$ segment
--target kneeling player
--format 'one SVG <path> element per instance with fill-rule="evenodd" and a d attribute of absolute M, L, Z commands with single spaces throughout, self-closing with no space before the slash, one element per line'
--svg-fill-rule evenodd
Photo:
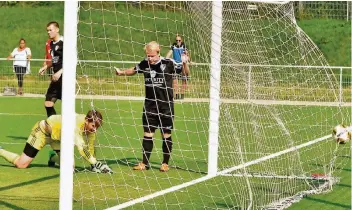
<path fill-rule="evenodd" d="M 19 155 L 0 148 L 0 156 L 16 166 L 18 168 L 27 168 L 40 150 L 46 145 L 49 144 L 56 153 L 51 156 L 48 162 L 48 166 L 54 166 L 56 162 L 59 165 L 60 155 L 61 127 L 62 127 L 61 119 L 62 119 L 61 115 L 53 115 L 45 120 L 40 121 L 35 124 L 27 141 L 23 152 L 19 157 Z M 96 132 L 102 123 L 102 116 L 100 112 L 91 109 L 86 115 L 80 114 L 76 114 L 75 142 L 74 142 L 82 157 L 86 159 L 91 165 L 92 171 L 99 173 L 112 173 L 112 170 L 106 165 L 96 160 L 95 156 L 94 143 L 96 139 Z"/>

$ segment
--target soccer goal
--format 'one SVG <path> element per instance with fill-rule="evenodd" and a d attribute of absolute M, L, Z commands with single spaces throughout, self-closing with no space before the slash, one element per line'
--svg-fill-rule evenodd
<path fill-rule="evenodd" d="M 75 164 L 78 171 L 70 178 L 73 160 L 68 161 L 67 173 L 61 175 L 61 195 L 65 194 L 66 198 L 62 197 L 60 206 L 67 202 L 75 208 L 90 209 L 120 209 L 124 208 L 153 209 L 283 209 L 307 195 L 329 191 L 338 180 L 340 166 L 347 163 L 341 156 L 349 154 L 349 146 L 336 144 L 331 137 L 332 128 L 339 123 L 349 123 L 344 104 L 339 103 L 338 84 L 333 71 L 318 48 L 296 23 L 293 4 L 285 1 L 215 2 L 192 1 L 182 2 L 79 2 L 77 24 L 71 21 L 72 30 L 77 29 L 77 34 L 66 34 L 66 19 L 65 24 L 65 38 L 71 35 L 77 42 L 77 54 L 76 83 L 64 79 L 63 86 L 69 93 L 63 101 L 69 108 L 66 116 L 73 111 L 72 95 L 76 93 L 76 112 L 84 112 L 94 107 L 103 113 L 103 127 L 98 131 L 97 158 L 113 168 L 114 174 L 96 174 L 89 171 L 87 163 L 76 156 Z M 175 76 L 177 85 L 173 90 L 184 94 L 184 99 L 175 100 L 174 128 L 172 132 L 173 149 L 169 164 L 170 170 L 165 173 L 159 171 L 163 155 L 161 133 L 157 130 L 154 139 L 154 147 L 150 158 L 151 170 L 133 172 L 132 167 L 142 160 L 142 143 L 143 133 L 142 114 L 145 95 L 143 73 L 132 76 L 116 76 L 113 66 L 122 69 L 133 67 L 145 58 L 144 45 L 151 41 L 157 41 L 161 46 L 161 56 L 166 56 L 177 34 L 188 48 L 190 75 L 187 80 Z M 67 143 L 63 150 L 74 145 Z M 63 58 L 72 59 L 72 54 Z"/>

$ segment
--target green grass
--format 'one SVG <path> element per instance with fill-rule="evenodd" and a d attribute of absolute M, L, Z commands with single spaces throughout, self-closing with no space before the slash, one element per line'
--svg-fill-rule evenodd
<path fill-rule="evenodd" d="M 78 46 L 80 59 L 131 61 L 140 61 L 143 57 L 143 44 L 150 40 L 157 40 L 163 45 L 161 54 L 165 55 L 168 50 L 168 46 L 173 40 L 173 34 L 182 29 L 186 40 L 192 40 L 188 45 L 193 53 L 193 62 L 209 62 L 206 55 L 209 50 L 209 39 L 194 32 L 187 16 L 183 16 L 181 21 L 174 21 L 179 13 L 170 11 L 166 12 L 159 8 L 151 9 L 149 4 L 141 8 L 119 2 L 108 2 L 103 4 L 105 9 L 102 14 L 101 4 L 95 2 L 81 3 Z M 35 58 L 41 58 L 43 54 L 44 43 L 47 38 L 45 27 L 46 23 L 52 20 L 56 20 L 62 25 L 61 32 L 63 32 L 63 2 L 52 2 L 50 7 L 46 6 L 41 6 L 31 7 L 24 3 L 20 3 L 15 7 L 0 7 L 0 16 L 5 20 L 0 23 L 1 28 L 8 29 L 6 33 L 0 34 L 0 44 L 5 47 L 0 53 L 0 57 L 6 57 L 11 50 L 16 46 L 17 40 L 13 37 L 23 37 L 27 40 Z M 325 94 L 328 83 L 322 70 L 312 72 L 323 73 L 319 77 L 322 81 L 315 79 L 317 83 L 325 83 L 312 85 L 315 89 L 313 94 L 305 94 L 306 89 L 302 87 L 313 83 L 308 81 L 315 75 L 310 75 L 307 81 L 306 69 L 296 73 L 291 69 L 286 68 L 279 71 L 259 69 L 257 89 L 257 98 L 266 97 L 274 90 L 278 95 L 277 99 L 284 100 L 289 100 L 303 93 L 307 98 L 301 100 L 311 100 L 317 97 L 326 99 Z M 351 49 L 350 44 L 350 23 L 343 20 L 301 20 L 297 23 L 307 33 L 323 52 L 330 65 L 350 66 Z M 130 95 L 143 95 L 140 78 L 113 78 L 109 63 L 103 64 L 92 63 L 81 66 L 77 69 L 78 76 L 85 74 L 89 75 L 93 90 L 97 88 L 106 90 L 104 94 L 113 95 L 127 92 Z M 208 67 L 191 66 L 191 72 L 194 85 L 189 94 L 193 97 L 208 97 L 209 83 L 209 71 Z M 35 74 L 42 62 L 32 62 L 32 69 L 33 75 L 25 77 L 25 89 L 32 93 L 45 93 L 47 85 L 47 77 L 37 77 Z M 274 29 L 266 29 L 267 22 L 261 22 L 264 29 L 256 32 L 259 37 L 262 33 L 274 38 L 259 43 L 263 47 L 275 44 L 279 41 L 287 41 L 292 44 L 292 40 L 287 40 L 286 33 L 279 33 Z M 286 49 L 287 45 L 281 45 L 274 49 L 267 48 L 268 57 L 289 61 L 298 53 L 297 49 Z M 7 85 L 16 86 L 16 81 L 11 71 L 10 62 L 0 62 L 1 69 L 0 88 Z M 246 81 L 247 75 L 235 75 L 231 73 L 234 69 L 225 69 L 222 86 L 225 92 L 231 89 L 232 82 L 240 83 Z M 351 96 L 349 92 L 351 81 L 351 75 L 349 70 L 343 70 L 343 95 L 344 101 L 350 101 Z M 277 84 L 261 82 L 262 78 L 270 76 L 268 72 L 275 74 L 271 79 Z M 230 33 L 228 36 L 247 41 L 248 37 Z M 248 53 L 252 53 L 256 46 L 246 46 Z M 337 78 L 336 84 L 339 82 L 339 70 L 333 70 Z M 246 91 L 240 91 L 239 98 L 246 97 Z M 115 65 L 122 68 L 132 66 L 130 64 Z M 329 94 L 329 100 L 335 100 L 334 94 Z M 131 84 L 130 88 L 126 91 L 125 84 Z M 26 19 L 19 15 L 26 12 Z M 86 89 L 84 81 L 81 88 Z M 260 71 L 267 72 L 261 75 Z M 137 29 L 144 28 L 142 32 Z M 201 49 L 198 44 L 202 44 Z M 291 75 L 286 74 L 291 71 Z M 324 33 L 319 32 L 323 29 Z M 204 39 L 202 43 L 200 38 Z M 270 87 L 261 87 L 270 85 Z"/>
<path fill-rule="evenodd" d="M 207 169 L 208 103 L 188 103 L 176 104 L 175 130 L 173 134 L 174 148 L 170 165 L 180 167 L 177 169 L 173 168 L 167 173 L 159 173 L 158 168 L 162 159 L 159 132 L 157 132 L 152 158 L 153 169 L 145 172 L 132 172 L 131 167 L 141 159 L 141 139 L 142 135 L 141 118 L 142 101 L 134 101 L 94 100 L 94 106 L 103 112 L 105 122 L 98 134 L 98 143 L 108 147 L 97 147 L 98 158 L 105 159 L 116 173 L 112 176 L 79 172 L 74 175 L 75 186 L 74 191 L 74 209 L 101 209 L 162 190 L 204 176 Z M 219 170 L 240 164 L 239 156 L 234 154 L 240 147 L 245 152 L 243 158 L 245 162 L 291 147 L 286 144 L 291 141 L 296 145 L 328 134 L 331 127 L 342 120 L 335 107 L 283 106 L 272 106 L 268 107 L 222 104 L 223 113 L 220 118 L 220 127 Z M 0 158 L 0 194 L 2 209 L 58 209 L 59 169 L 46 167 L 49 147 L 45 147 L 38 155 L 29 169 L 21 170 L 15 168 Z M 249 191 L 243 178 L 227 177 L 218 177 L 184 189 L 138 204 L 134 208 L 180 209 L 227 208 L 236 207 L 241 203 L 246 206 Z M 30 129 L 36 121 L 46 117 L 42 99 L 18 97 L 0 97 L 0 105 L 2 124 L 1 145 L 10 151 L 21 153 Z M 307 208 L 313 209 L 317 206 L 327 205 L 326 209 L 344 209 L 351 206 L 347 198 L 351 196 L 350 175 L 351 177 L 350 159 L 343 156 L 348 154 L 348 145 L 343 145 L 339 150 L 335 175 L 342 178 L 340 183 L 335 186 L 332 193 L 309 196 L 291 208 L 298 209 Z M 291 195 L 308 187 L 301 181 L 293 180 L 289 181 L 258 178 L 250 178 L 251 188 L 254 194 L 254 205 L 259 206 L 264 205 L 277 194 Z M 324 167 L 328 165 L 335 143 L 330 140 L 301 150 L 299 155 L 304 169 L 308 173 L 322 172 Z M 299 173 L 297 154 L 291 153 L 247 168 L 247 172 L 268 172 L 267 168 L 271 168 L 271 172 L 285 174 L 289 165 L 290 171 Z M 292 134 L 291 140 L 279 138 L 284 133 L 270 115 L 277 112 L 287 128 Z M 90 102 L 77 100 L 77 110 L 79 112 L 86 112 Z M 87 163 L 76 158 L 76 166 L 80 169 L 87 167 Z M 351 116 L 351 110 L 347 108 L 341 110 L 346 117 Z M 253 133 L 253 120 L 261 124 Z M 60 101 L 56 106 L 60 114 Z M 255 154 L 250 152 L 260 152 L 263 154 Z M 231 117 L 237 117 L 234 122 Z"/>
<path fill-rule="evenodd" d="M 94 40 L 94 47 L 90 44 L 84 46 L 85 49 L 91 51 L 81 52 L 81 56 L 85 53 L 85 59 L 97 59 L 102 58 L 107 59 L 106 51 L 110 52 L 108 55 L 111 60 L 139 60 L 143 55 L 142 47 L 144 43 L 150 40 L 157 40 L 163 45 L 162 54 L 165 55 L 169 46 L 178 30 L 185 30 L 181 32 L 187 35 L 186 39 L 195 40 L 196 43 L 188 43 L 193 51 L 195 61 L 202 62 L 202 54 L 196 52 L 197 48 L 195 44 L 199 44 L 199 38 L 193 34 L 187 34 L 191 29 L 184 28 L 187 21 L 187 17 L 183 17 L 183 21 L 174 22 L 175 16 L 180 15 L 176 12 L 168 12 L 166 17 L 166 13 L 159 9 L 152 10 L 151 8 L 143 9 L 143 18 L 139 8 L 130 5 L 127 7 L 122 3 L 113 4 L 113 2 L 106 3 L 105 8 L 109 10 L 102 15 L 101 8 L 101 4 L 92 2 L 90 5 L 99 9 L 83 11 L 89 7 L 88 3 L 82 4 L 82 9 L 80 15 L 80 19 L 85 22 L 80 23 L 80 34 L 88 37 L 80 36 L 79 44 L 84 41 L 92 43 L 91 35 L 96 36 Z M 7 57 L 17 45 L 18 42 L 21 37 L 26 38 L 28 47 L 32 49 L 33 58 L 42 58 L 44 55 L 44 44 L 47 39 L 45 26 L 49 21 L 56 20 L 61 24 L 61 33 L 63 33 L 63 2 L 51 2 L 50 7 L 46 6 L 34 6 L 30 3 L 21 3 L 13 7 L 0 6 L 0 16 L 2 20 L 0 25 L 7 33 L 0 33 L 0 44 L 4 47 L 0 53 L 0 57 Z M 351 66 L 351 40 L 350 32 L 351 28 L 350 21 L 340 20 L 322 20 L 318 19 L 308 20 L 297 20 L 298 25 L 307 33 L 318 46 L 326 57 L 330 65 L 339 66 Z M 142 21 L 144 30 L 142 33 L 133 29 L 126 29 L 125 27 L 130 25 L 137 29 L 142 27 Z M 115 37 L 117 38 L 105 41 L 96 38 L 104 38 L 105 33 L 107 37 Z M 91 34 L 90 22 L 97 23 L 93 25 L 93 34 Z M 147 19 L 155 16 L 159 18 L 154 21 Z M 105 26 L 105 30 L 102 26 L 102 18 L 104 18 Z M 103 54 L 93 54 L 92 51 L 103 52 Z M 169 34 L 163 34 L 166 30 Z M 161 19 L 165 17 L 168 21 Z M 119 12 L 115 13 L 115 8 Z M 270 31 L 264 32 L 262 33 L 270 33 Z M 130 45 L 131 42 L 135 44 Z"/>
<path fill-rule="evenodd" d="M 64 15 L 63 10 L 64 6 L 64 2 L 57 2 L 54 6 L 50 7 L 29 7 L 25 5 L 22 7 L 0 7 L 0 19 L 2 20 L 0 24 L 0 28 L 8 32 L 0 34 L 0 43 L 3 47 L 0 53 L 1 58 L 7 57 L 13 50 L 18 45 L 20 38 L 24 38 L 26 40 L 27 46 L 31 48 L 33 58 L 44 58 L 45 52 L 45 44 L 48 37 L 46 30 L 46 24 L 51 21 L 58 21 L 60 24 L 60 32 L 63 33 L 64 29 L 63 19 Z M 1 66 L 6 65 L 10 65 L 13 63 L 7 62 L 0 62 Z"/>
<path fill-rule="evenodd" d="M 351 66 L 351 21 L 328 19 L 330 20 L 322 19 L 314 19 L 312 20 L 307 20 L 297 21 L 298 24 L 309 36 L 319 48 L 321 50 L 331 66 Z"/>

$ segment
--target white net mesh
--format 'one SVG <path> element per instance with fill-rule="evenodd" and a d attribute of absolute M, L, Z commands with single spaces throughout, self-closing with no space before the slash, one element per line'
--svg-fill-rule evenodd
<path fill-rule="evenodd" d="M 107 162 L 116 173 L 112 175 L 98 175 L 85 171 L 75 174 L 74 207 L 89 208 L 103 208 L 123 205 L 146 209 L 185 208 L 218 208 L 259 209 L 270 206 L 278 207 L 289 198 L 295 200 L 305 193 L 318 193 L 329 189 L 329 185 L 335 181 L 335 168 L 346 161 L 340 156 L 348 153 L 348 147 L 337 145 L 328 136 L 335 125 L 347 121 L 348 117 L 343 114 L 345 108 L 340 106 L 334 72 L 327 67 L 309 67 L 328 65 L 323 55 L 305 33 L 296 24 L 291 3 L 279 4 L 236 2 L 223 2 L 222 25 L 221 75 L 218 165 L 219 175 L 211 178 L 206 176 L 209 163 L 215 160 L 208 160 L 209 100 L 209 81 L 212 76 L 209 65 L 211 57 L 212 2 L 82 2 L 79 9 L 78 50 L 80 65 L 77 70 L 77 83 L 80 106 L 77 112 L 85 112 L 92 107 L 103 112 L 104 124 L 98 133 L 97 157 Z M 141 141 L 143 136 L 142 111 L 144 96 L 144 75 L 135 75 L 131 77 L 117 77 L 111 66 L 122 68 L 131 67 L 145 58 L 143 46 L 153 39 L 161 44 L 163 57 L 168 52 L 176 34 L 181 34 L 190 51 L 192 62 L 190 66 L 191 74 L 183 100 L 175 101 L 175 117 L 172 135 L 174 144 L 170 164 L 170 172 L 162 173 L 158 171 L 162 159 L 161 140 L 158 130 L 155 136 L 153 152 L 151 158 L 152 169 L 147 171 L 132 171 L 132 166 L 142 160 Z M 78 166 L 85 166 L 83 160 Z M 302 147 L 295 147 L 310 142 Z M 318 178 L 312 179 L 312 174 Z"/>

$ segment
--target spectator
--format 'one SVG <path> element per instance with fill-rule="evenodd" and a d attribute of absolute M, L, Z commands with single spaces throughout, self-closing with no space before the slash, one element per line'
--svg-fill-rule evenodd
<path fill-rule="evenodd" d="M 30 72 L 29 67 L 30 64 L 29 59 L 31 59 L 31 52 L 30 48 L 26 47 L 26 43 L 25 39 L 21 38 L 19 42 L 19 47 L 16 47 L 12 52 L 7 58 L 8 60 L 13 59 L 14 59 L 13 65 L 18 81 L 18 93 L 19 95 L 23 95 L 23 85 L 24 75 L 28 72 Z"/>
<path fill-rule="evenodd" d="M 187 48 L 180 35 L 176 35 L 176 38 L 175 43 L 172 44 L 171 47 L 170 51 L 167 53 L 166 58 L 170 58 L 172 54 L 176 64 L 176 74 L 174 78 L 173 85 L 175 92 L 175 99 L 184 99 L 184 94 L 187 87 L 187 82 L 190 72 L 188 65 L 189 57 L 189 53 Z M 181 89 L 181 93 L 179 92 L 178 83 L 178 76 L 177 74 L 180 74 L 181 72 L 182 85 Z"/>

